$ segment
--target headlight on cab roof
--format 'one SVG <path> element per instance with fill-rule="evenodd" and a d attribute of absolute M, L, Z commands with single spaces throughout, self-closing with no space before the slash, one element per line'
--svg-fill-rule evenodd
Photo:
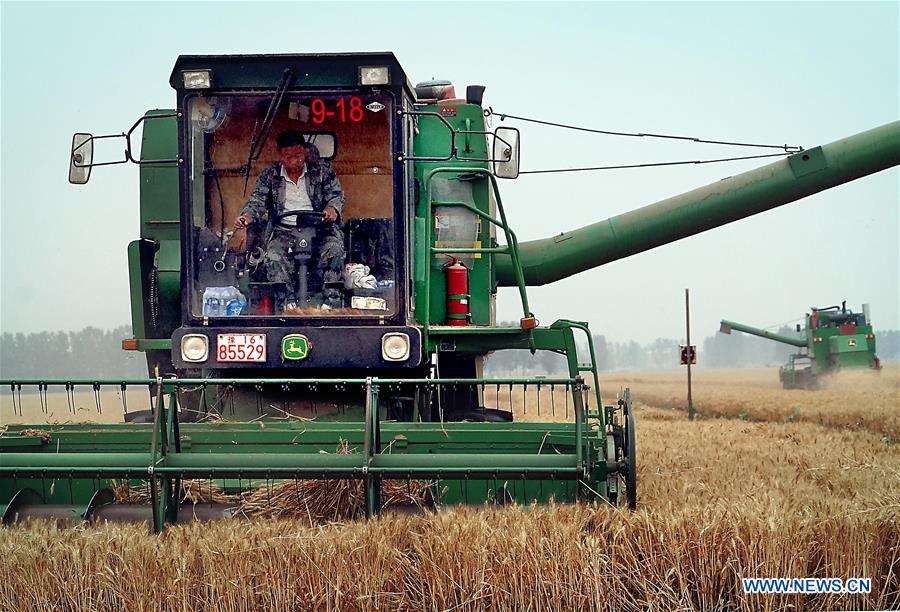
<path fill-rule="evenodd" d="M 201 362 L 206 361 L 209 353 L 209 341 L 206 335 L 198 334 L 188 334 L 182 337 L 181 344 L 181 355 L 183 360 L 187 362 Z"/>
<path fill-rule="evenodd" d="M 359 79 L 360 85 L 385 85 L 389 83 L 389 70 L 387 66 L 371 66 L 369 67 L 360 67 L 359 72 Z"/>
<path fill-rule="evenodd" d="M 385 333 L 382 339 L 382 356 L 384 360 L 396 362 L 408 360 L 410 353 L 410 345 L 409 336 L 405 333 L 397 332 Z"/>
<path fill-rule="evenodd" d="M 211 86 L 211 72 L 208 70 L 199 70 L 195 71 L 182 71 L 183 81 L 185 89 L 209 89 Z"/>

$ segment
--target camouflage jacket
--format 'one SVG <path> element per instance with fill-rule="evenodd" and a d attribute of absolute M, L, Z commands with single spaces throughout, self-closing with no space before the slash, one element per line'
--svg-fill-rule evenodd
<path fill-rule="evenodd" d="M 248 201 L 242 209 L 241 213 L 250 213 L 254 221 L 259 222 L 268 211 L 278 214 L 284 211 L 285 191 L 283 178 L 281 174 L 282 162 L 276 162 L 266 168 L 259 174 L 253 191 Z M 330 205 L 339 213 L 339 220 L 345 203 L 345 198 L 339 181 L 329 161 L 317 159 L 315 163 L 306 162 L 306 180 L 307 192 L 314 210 L 322 211 Z"/>

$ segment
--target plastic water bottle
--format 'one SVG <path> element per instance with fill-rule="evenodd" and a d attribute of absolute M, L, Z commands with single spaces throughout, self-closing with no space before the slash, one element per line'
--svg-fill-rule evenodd
<path fill-rule="evenodd" d="M 246 310 L 247 300 L 239 290 L 233 287 L 226 287 L 223 293 L 225 306 L 224 311 L 224 315 L 229 317 L 241 315 Z"/>
<path fill-rule="evenodd" d="M 236 288 L 232 286 L 225 287 L 208 287 L 204 290 L 202 306 L 202 315 L 208 317 L 237 316 L 242 314 L 246 311 L 247 305 L 247 301 L 244 295 Z"/>
<path fill-rule="evenodd" d="M 204 291 L 203 295 L 202 310 L 203 316 L 211 317 L 214 316 L 222 316 L 224 313 L 222 299 L 222 288 L 218 287 L 207 287 Z"/>

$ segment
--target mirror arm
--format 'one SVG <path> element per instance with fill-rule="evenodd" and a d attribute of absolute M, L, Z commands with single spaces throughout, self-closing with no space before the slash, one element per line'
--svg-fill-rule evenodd
<path fill-rule="evenodd" d="M 133 133 L 140 125 L 146 121 L 156 119 L 171 118 L 179 116 L 177 112 L 172 112 L 156 115 L 144 115 L 137 120 L 126 133 L 122 135 L 126 139 L 125 161 L 130 161 L 139 165 L 177 164 L 180 160 L 176 158 L 157 160 L 148 160 L 144 161 L 135 158 L 132 153 L 131 137 Z"/>
<path fill-rule="evenodd" d="M 450 147 L 451 151 L 449 155 L 444 157 L 409 156 L 403 157 L 404 161 L 449 161 L 456 158 L 457 149 L 456 140 L 457 132 L 447 120 L 437 112 L 423 111 L 412 111 L 400 110 L 397 114 L 415 117 L 415 121 L 418 122 L 418 117 L 423 116 L 430 116 L 435 117 L 446 127 L 450 134 L 451 140 Z"/>
<path fill-rule="evenodd" d="M 417 122 L 419 116 L 430 116 L 435 117 L 446 127 L 450 134 L 451 138 L 450 147 L 451 151 L 449 155 L 444 157 L 410 156 L 404 157 L 404 161 L 449 161 L 455 159 L 462 161 L 475 161 L 491 163 L 496 162 L 508 162 L 510 159 L 495 159 L 492 154 L 486 158 L 458 157 L 458 148 L 456 142 L 457 136 L 482 135 L 492 135 L 506 145 L 510 150 L 514 148 L 511 143 L 497 135 L 495 131 L 463 130 L 456 130 L 443 116 L 436 112 L 426 111 L 408 111 L 402 110 L 397 112 L 402 115 L 415 117 Z"/>
<path fill-rule="evenodd" d="M 159 115 L 144 115 L 135 122 L 127 132 L 118 134 L 111 134 L 95 136 L 92 135 L 73 149 L 72 154 L 73 155 L 88 144 L 96 140 L 118 138 L 123 138 L 126 142 L 126 147 L 124 153 L 124 159 L 112 161 L 86 164 L 82 164 L 75 162 L 74 166 L 80 168 L 90 168 L 102 166 L 116 165 L 130 162 L 141 165 L 178 164 L 178 158 L 174 158 L 155 160 L 140 160 L 133 155 L 131 139 L 133 132 L 144 122 L 149 120 L 176 117 L 177 113 L 173 112 Z"/>

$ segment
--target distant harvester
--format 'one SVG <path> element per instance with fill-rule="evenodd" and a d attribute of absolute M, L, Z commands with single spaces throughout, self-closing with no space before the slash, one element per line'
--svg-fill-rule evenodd
<path fill-rule="evenodd" d="M 804 331 L 805 337 L 794 337 L 768 331 L 728 320 L 721 320 L 720 332 L 730 334 L 732 329 L 798 347 L 801 351 L 790 356 L 789 362 L 779 368 L 779 378 L 785 389 L 818 389 L 820 375 L 831 373 L 843 368 L 869 368 L 880 370 L 882 365 L 876 354 L 876 341 L 870 318 L 869 304 L 863 304 L 861 314 L 847 309 L 845 300 L 841 305 L 822 308 L 812 307 L 810 313 L 806 315 L 805 330 L 798 323 L 797 332 Z"/>

